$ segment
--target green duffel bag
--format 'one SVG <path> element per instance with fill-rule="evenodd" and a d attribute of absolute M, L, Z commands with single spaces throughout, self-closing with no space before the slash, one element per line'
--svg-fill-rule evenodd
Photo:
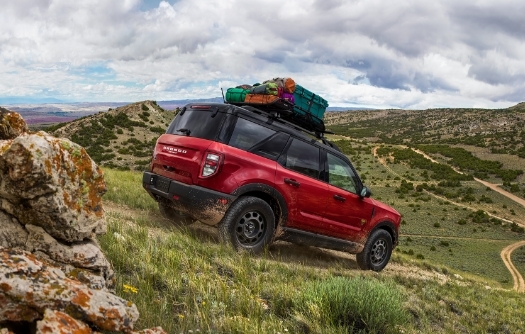
<path fill-rule="evenodd" d="M 225 98 L 227 102 L 232 103 L 240 103 L 244 102 L 246 95 L 246 94 L 250 93 L 250 89 L 236 88 L 228 88 L 226 92 Z"/>
<path fill-rule="evenodd" d="M 294 111 L 300 114 L 310 114 L 313 116 L 322 120 L 327 107 L 328 107 L 328 102 L 324 99 L 318 95 L 313 93 L 307 89 L 301 86 L 296 84 L 294 95 L 295 104 Z"/>

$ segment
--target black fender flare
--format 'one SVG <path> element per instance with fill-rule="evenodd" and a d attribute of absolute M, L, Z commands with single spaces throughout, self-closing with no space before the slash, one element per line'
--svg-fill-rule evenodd
<path fill-rule="evenodd" d="M 394 246 L 398 244 L 399 238 L 395 224 L 392 222 L 387 220 L 379 223 L 375 225 L 375 227 L 370 231 L 370 235 L 373 231 L 380 229 L 383 229 L 388 231 L 388 232 L 392 234 L 392 241 L 394 245 Z"/>
<path fill-rule="evenodd" d="M 279 191 L 272 187 L 266 184 L 258 183 L 250 183 L 252 184 L 247 184 L 240 187 L 231 193 L 232 196 L 239 197 L 248 193 L 261 192 L 266 194 L 270 196 L 274 200 L 278 203 L 281 214 L 281 224 L 284 225 L 287 220 L 288 214 L 288 210 L 286 202 L 283 196 Z"/>

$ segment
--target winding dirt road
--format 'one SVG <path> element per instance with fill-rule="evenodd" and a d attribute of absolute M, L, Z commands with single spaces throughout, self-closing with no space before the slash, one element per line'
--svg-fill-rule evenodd
<path fill-rule="evenodd" d="M 523 293 L 525 292 L 525 283 L 524 279 L 520 273 L 517 269 L 513 264 L 511 260 L 511 255 L 513 251 L 525 245 L 525 240 L 510 245 L 503 249 L 501 253 L 501 256 L 505 265 L 510 272 L 513 278 L 514 284 L 513 289 L 518 292 Z"/>
<path fill-rule="evenodd" d="M 474 178 L 474 180 L 495 191 L 510 199 L 519 204 L 525 207 L 525 199 L 519 197 L 501 188 L 496 184 L 490 183 L 486 181 L 476 178 Z M 429 156 L 425 153 L 419 150 L 412 148 L 413 151 L 423 156 L 427 159 L 431 161 L 436 163 L 440 163 Z M 463 172 L 452 166 L 450 166 L 453 170 L 457 172 L 457 173 L 464 174 Z M 374 154 L 375 156 L 375 152 L 374 150 Z"/>
<path fill-rule="evenodd" d="M 511 255 L 513 251 L 521 247 L 525 246 L 525 240 L 523 240 L 510 245 L 506 247 L 501 251 L 500 255 L 505 265 L 511 274 L 514 282 L 513 290 L 521 293 L 525 293 L 525 281 L 523 277 L 512 262 Z M 498 187 L 498 185 L 474 178 L 474 180 L 495 191 L 517 203 L 525 207 L 525 200 L 517 196 Z M 377 146 L 373 148 L 372 152 L 375 158 L 388 170 L 392 173 L 398 176 L 387 164 L 385 160 L 380 158 L 377 154 Z M 436 163 L 440 163 L 422 151 L 412 148 L 413 151 L 423 156 L 429 160 Z M 429 194 L 439 198 L 453 203 L 454 202 L 431 193 Z M 463 173 L 452 166 L 449 166 L 457 172 L 463 174 Z M 502 220 L 509 222 L 507 219 L 496 217 Z M 523 224 L 518 223 L 516 224 L 525 227 Z M 457 203 L 453 204 L 464 206 Z M 490 212 L 489 215 L 493 216 Z"/>

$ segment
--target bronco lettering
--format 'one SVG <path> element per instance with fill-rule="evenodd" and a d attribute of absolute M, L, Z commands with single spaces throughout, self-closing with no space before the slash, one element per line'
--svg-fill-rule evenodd
<path fill-rule="evenodd" d="M 163 149 L 163 151 L 167 151 L 167 152 L 175 154 L 180 153 L 185 154 L 188 152 L 185 150 L 183 150 L 170 147 L 164 146 Z"/>

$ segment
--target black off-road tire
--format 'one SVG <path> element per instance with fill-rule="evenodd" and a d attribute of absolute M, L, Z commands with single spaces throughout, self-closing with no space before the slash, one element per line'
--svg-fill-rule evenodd
<path fill-rule="evenodd" d="M 358 266 L 363 270 L 372 270 L 378 272 L 382 270 L 388 263 L 392 253 L 393 247 L 392 237 L 386 230 L 378 229 L 370 234 L 362 252 L 357 254 L 356 257 Z"/>
<path fill-rule="evenodd" d="M 168 219 L 176 226 L 180 227 L 189 225 L 195 222 L 195 220 L 189 216 L 171 207 L 166 203 L 162 202 L 158 202 L 159 210 L 162 216 Z"/>
<path fill-rule="evenodd" d="M 275 227 L 275 217 L 272 209 L 264 200 L 254 197 L 242 197 L 233 203 L 219 224 L 219 236 L 221 241 L 232 246 L 238 251 L 247 251 L 254 254 L 260 253 L 271 243 Z"/>

